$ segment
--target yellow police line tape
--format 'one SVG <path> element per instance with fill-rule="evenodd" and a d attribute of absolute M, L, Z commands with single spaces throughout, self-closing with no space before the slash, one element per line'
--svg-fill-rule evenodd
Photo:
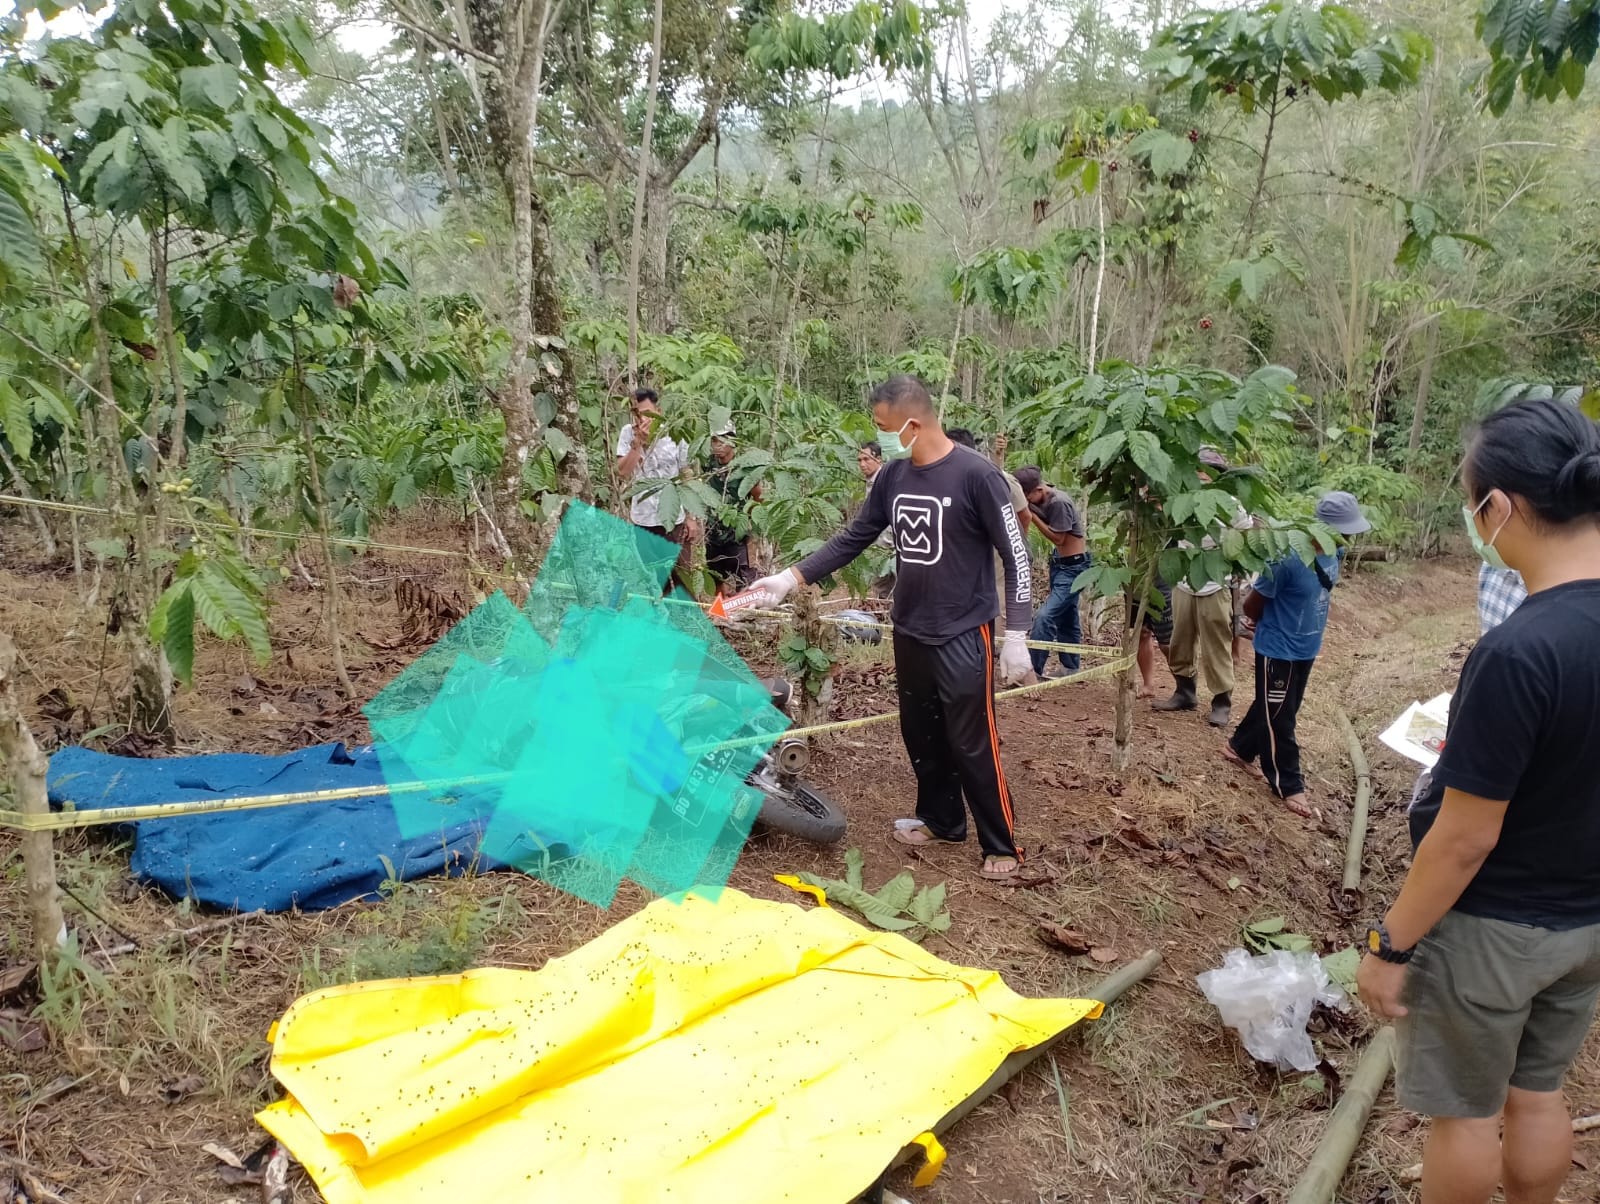
<path fill-rule="evenodd" d="M 514 582 L 525 586 L 530 583 L 524 577 L 494 572 L 479 566 L 472 553 L 417 545 L 398 544 L 329 535 L 327 543 L 348 548 L 408 553 L 465 560 L 478 575 L 491 579 Z M 168 515 L 163 518 L 170 525 L 188 529 L 233 532 L 275 539 L 300 540 L 320 537 L 316 532 L 297 532 L 247 526 L 232 526 L 179 516 Z M 19 495 L 0 494 L 0 504 L 60 512 L 115 517 L 141 517 L 137 514 L 112 508 L 23 497 Z M 1027 646 L 1035 649 L 1104 656 L 1108 651 L 1101 646 L 1029 640 Z M 879 621 L 846 619 L 835 616 L 822 616 L 822 621 L 845 627 L 868 627 L 891 632 L 893 625 Z M 790 619 L 793 615 L 787 610 L 750 608 L 738 613 L 741 618 Z M 703 604 L 688 598 L 680 599 L 668 597 L 661 601 L 705 609 Z"/>
<path fill-rule="evenodd" d="M 329 535 L 326 540 L 331 544 L 352 548 L 411 553 L 466 560 L 480 576 L 527 585 L 527 579 L 494 572 L 478 567 L 470 553 L 422 546 L 397 544 Z M 176 516 L 167 516 L 164 522 L 188 529 L 230 531 L 270 538 L 296 540 L 320 537 L 315 534 L 245 526 L 236 527 Z M 0 494 L 0 503 L 56 511 L 118 517 L 138 517 L 129 512 L 109 508 Z M 1029 640 L 1027 646 L 1034 649 L 1105 656 L 1109 651 L 1102 646 Z M 845 627 L 872 628 L 892 632 L 892 625 L 881 621 L 848 619 L 835 616 L 822 616 L 822 621 Z M 787 610 L 750 608 L 738 613 L 740 618 L 789 619 L 793 615 Z M 705 609 L 704 605 L 692 599 L 667 597 L 661 601 Z"/>
<path fill-rule="evenodd" d="M 26 814 L 16 810 L 0 810 L 0 828 L 24 831 L 60 831 L 149 820 L 423 792 L 436 793 L 505 780 L 510 774 L 499 774 L 394 784 L 378 783 L 356 787 L 231 798 L 53 812 L 44 815 Z M 712 750 L 772 743 L 779 739 L 803 738 L 852 730 L 898 718 L 898 710 L 874 715 L 813 725 L 774 734 L 739 738 L 685 750 L 696 756 Z M 997 700 L 1032 694 L 1071 683 L 1093 680 L 1113 675 L 1133 666 L 1133 658 L 1123 657 L 1073 674 L 997 692 Z"/>
<path fill-rule="evenodd" d="M 1023 642 L 1029 649 L 1097 656 L 1115 656 L 1120 650 L 1115 647 L 1028 639 Z M 724 622 L 736 630 L 741 621 L 751 618 L 767 620 L 789 620 L 794 617 L 791 609 L 745 608 L 732 613 Z M 892 633 L 894 625 L 879 620 L 846 618 L 835 615 L 821 615 L 820 621 L 842 627 L 868 628 Z M 666 603 L 680 605 L 693 605 L 704 611 L 705 605 L 689 599 L 666 597 L 660 600 Z"/>

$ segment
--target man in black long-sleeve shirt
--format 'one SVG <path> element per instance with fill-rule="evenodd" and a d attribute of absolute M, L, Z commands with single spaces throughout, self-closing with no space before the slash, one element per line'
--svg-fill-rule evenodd
<path fill-rule="evenodd" d="M 1025 679 L 1032 669 L 1024 639 L 1031 620 L 1031 573 L 1025 540 L 1002 473 L 980 454 L 952 443 L 941 428 L 926 387 L 912 376 L 894 376 L 872 392 L 872 411 L 885 461 L 860 513 L 825 546 L 799 564 L 753 585 L 775 602 L 848 564 L 889 528 L 894 540 L 899 567 L 892 609 L 901 730 L 918 782 L 917 819 L 898 821 L 894 836 L 907 845 L 965 841 L 969 806 L 984 854 L 983 875 L 1003 879 L 1017 872 L 1022 857 L 1014 836 L 1014 811 L 1002 768 L 993 701 L 995 658 L 989 626 L 997 610 L 994 552 L 1001 553 L 1005 580 L 1005 636 L 1000 653 L 1001 677 L 1008 683 Z"/>

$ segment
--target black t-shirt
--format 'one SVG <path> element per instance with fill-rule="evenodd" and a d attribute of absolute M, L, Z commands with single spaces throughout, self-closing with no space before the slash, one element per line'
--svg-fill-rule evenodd
<path fill-rule="evenodd" d="M 1467 658 L 1452 704 L 1445 746 L 1427 791 L 1414 808 L 1410 820 L 1412 840 L 1418 844 L 1434 822 L 1447 787 L 1489 800 L 1510 800 L 1498 843 L 1455 906 L 1468 914 L 1562 931 L 1600 923 L 1600 580 L 1584 580 L 1535 593 L 1503 623 L 1485 635 Z"/>
<path fill-rule="evenodd" d="M 928 644 L 941 644 L 992 621 L 996 616 L 995 552 L 1000 553 L 1005 571 L 1006 630 L 1027 630 L 1031 622 L 1031 574 L 1027 549 L 1003 473 L 978 452 L 957 445 L 939 461 L 920 466 L 907 459 L 891 460 L 878 471 L 858 515 L 823 547 L 800 562 L 798 568 L 806 582 L 814 582 L 844 566 L 869 547 L 886 527 L 892 531 L 897 557 L 897 576 L 891 616 L 896 631 Z"/>
<path fill-rule="evenodd" d="M 1046 500 L 1037 506 L 1029 505 L 1046 527 L 1057 534 L 1070 534 L 1082 538 L 1085 532 L 1083 522 L 1076 505 L 1062 491 L 1048 487 Z"/>

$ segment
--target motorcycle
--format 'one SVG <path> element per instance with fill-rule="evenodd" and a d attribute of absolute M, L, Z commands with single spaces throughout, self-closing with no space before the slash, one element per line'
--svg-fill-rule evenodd
<path fill-rule="evenodd" d="M 842 808 L 825 793 L 800 778 L 810 760 L 809 745 L 802 738 L 784 737 L 768 751 L 746 777 L 746 784 L 760 792 L 762 799 L 757 824 L 819 844 L 837 843 L 845 833 L 847 822 Z M 761 682 L 769 690 L 773 706 L 788 715 L 794 687 L 783 678 L 765 678 Z"/>

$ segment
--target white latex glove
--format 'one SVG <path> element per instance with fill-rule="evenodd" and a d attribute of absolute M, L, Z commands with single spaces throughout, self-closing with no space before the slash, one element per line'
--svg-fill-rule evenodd
<path fill-rule="evenodd" d="M 1005 634 L 999 657 L 1001 684 L 1010 685 L 1022 684 L 1033 671 L 1030 654 L 1025 644 L 1027 633 L 1022 631 L 1007 630 Z"/>
<path fill-rule="evenodd" d="M 802 583 L 796 570 L 791 567 L 773 575 L 759 579 L 749 589 L 750 594 L 762 593 L 768 604 L 774 606 L 783 602 L 792 591 Z"/>

